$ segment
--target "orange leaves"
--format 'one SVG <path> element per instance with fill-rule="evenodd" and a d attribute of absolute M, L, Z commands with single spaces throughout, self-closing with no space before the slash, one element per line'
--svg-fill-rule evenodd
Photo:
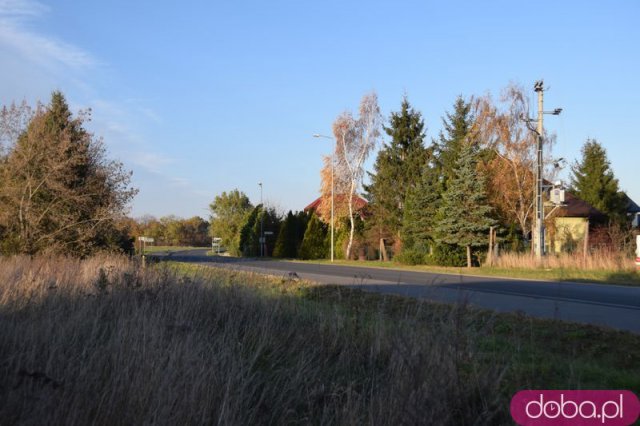
<path fill-rule="evenodd" d="M 500 102 L 496 104 L 489 95 L 476 100 L 474 106 L 476 118 L 474 129 L 483 146 L 496 155 L 483 166 L 488 175 L 489 200 L 506 221 L 517 222 L 524 234 L 530 229 L 533 212 L 533 202 L 534 184 L 533 167 L 535 163 L 535 136 L 527 127 L 524 119 L 529 117 L 528 99 L 522 87 L 511 85 L 503 90 Z"/>
<path fill-rule="evenodd" d="M 321 202 L 317 210 L 318 214 L 325 224 L 330 222 L 331 214 L 332 178 L 331 162 L 332 156 L 325 156 L 323 159 L 324 164 L 321 170 Z M 343 223 L 342 218 L 347 217 L 349 213 L 347 199 L 344 194 L 348 193 L 349 187 L 349 183 L 343 174 L 339 174 L 334 171 L 333 178 L 334 210 L 335 224 L 336 228 L 340 228 Z"/>

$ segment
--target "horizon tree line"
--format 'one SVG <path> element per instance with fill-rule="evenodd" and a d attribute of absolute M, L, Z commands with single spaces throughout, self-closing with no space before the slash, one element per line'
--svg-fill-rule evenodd
<path fill-rule="evenodd" d="M 334 124 L 335 157 L 333 179 L 335 208 L 336 252 L 346 258 L 356 258 L 368 250 L 367 258 L 380 256 L 378 247 L 389 246 L 396 259 L 402 262 L 462 266 L 478 265 L 488 244 L 488 232 L 491 227 L 497 228 L 499 239 L 504 246 L 520 252 L 528 248 L 533 216 L 535 137 L 520 117 L 528 115 L 529 101 L 522 86 L 510 85 L 504 89 L 497 101 L 490 96 L 466 99 L 459 95 L 450 111 L 444 114 L 441 132 L 427 144 L 426 126 L 421 113 L 413 108 L 405 95 L 398 111 L 391 113 L 388 121 L 382 124 L 375 94 L 364 95 L 357 118 L 347 111 L 339 115 Z M 573 163 L 571 181 L 568 189 L 606 214 L 613 226 L 625 226 L 627 197 L 619 188 L 603 148 L 596 140 L 588 140 L 582 150 L 582 159 Z M 306 244 L 298 222 L 296 233 L 290 231 L 295 217 L 301 217 L 302 212 L 289 212 L 285 218 L 280 218 L 279 237 L 271 244 L 279 248 L 272 254 L 282 257 L 326 257 L 328 252 L 327 228 L 330 222 L 332 156 L 326 156 L 321 171 L 321 201 L 316 212 L 303 221 L 310 232 Z M 382 131 L 390 138 L 378 150 L 372 172 L 363 169 L 366 158 L 379 144 Z M 357 215 L 351 203 L 361 187 L 369 204 Z M 555 136 L 546 134 L 548 162 Z M 552 180 L 555 169 L 547 168 L 547 177 Z M 369 176 L 369 184 L 362 183 L 365 171 Z M 378 131 L 369 127 L 363 130 L 367 126 L 381 126 Z M 212 218 L 212 230 L 218 218 Z M 311 240 L 316 249 L 310 251 Z"/>
<path fill-rule="evenodd" d="M 326 257 L 329 250 L 328 236 L 332 157 L 334 170 L 336 254 L 348 258 L 380 256 L 379 248 L 389 247 L 396 259 L 407 263 L 478 264 L 491 226 L 498 227 L 501 243 L 515 250 L 525 250 L 530 232 L 533 209 L 533 166 L 535 159 L 533 136 L 519 117 L 528 115 L 528 99 L 522 87 L 510 84 L 496 101 L 490 95 L 466 99 L 460 95 L 442 118 L 443 128 L 436 138 L 427 139 L 427 127 L 421 113 L 415 110 L 405 95 L 399 108 L 383 122 L 375 92 L 363 96 L 357 116 L 346 110 L 336 118 L 333 127 L 335 149 L 332 156 L 325 157 L 321 175 L 321 202 L 316 213 L 293 212 L 283 215 L 268 206 L 253 206 L 246 195 L 237 189 L 214 197 L 209 222 L 199 217 L 183 219 L 172 216 L 134 220 L 126 217 L 126 208 L 138 190 L 131 187 L 131 174 L 121 163 L 107 159 L 102 141 L 86 130 L 84 124 L 90 117 L 90 110 L 73 116 L 61 92 L 53 92 L 50 104 L 31 108 L 25 103 L 3 107 L 0 111 L 0 252 L 4 254 L 55 252 L 85 256 L 99 250 L 129 250 L 136 234 L 148 234 L 164 244 L 208 246 L 211 236 L 220 236 L 231 255 L 255 256 L 259 252 L 260 224 L 266 225 L 268 254 L 280 257 Z M 588 139 L 582 149 L 582 158 L 572 163 L 569 190 L 604 213 L 612 225 L 625 227 L 629 200 L 612 171 L 603 146 L 594 139 Z M 361 190 L 369 205 L 357 212 L 353 201 Z M 364 170 L 365 159 L 378 148 L 372 171 Z M 547 153 L 556 138 L 546 135 Z M 362 183 L 366 172 L 370 183 Z M 389 140 L 382 142 L 383 133 Z"/>

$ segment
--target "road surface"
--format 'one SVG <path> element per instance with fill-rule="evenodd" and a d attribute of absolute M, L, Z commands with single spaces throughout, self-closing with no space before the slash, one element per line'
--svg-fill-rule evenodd
<path fill-rule="evenodd" d="M 294 272 L 301 278 L 324 284 L 335 284 L 388 294 L 394 294 L 451 303 L 464 301 L 476 306 L 502 312 L 522 312 L 535 317 L 551 318 L 609 327 L 640 334 L 640 287 L 564 282 L 528 280 L 409 271 L 395 269 L 323 264 L 315 264 L 270 260 L 266 261 L 218 256 L 205 256 L 206 250 L 201 249 L 173 253 L 169 256 L 172 260 L 196 263 L 281 276 Z"/>

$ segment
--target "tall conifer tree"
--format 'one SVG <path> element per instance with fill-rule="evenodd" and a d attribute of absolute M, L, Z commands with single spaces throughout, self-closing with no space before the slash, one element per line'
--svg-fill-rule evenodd
<path fill-rule="evenodd" d="M 403 232 L 402 237 L 403 251 L 412 250 L 424 254 L 428 253 L 430 247 L 434 240 L 434 228 L 440 200 L 439 185 L 436 170 L 427 164 L 423 169 L 416 186 L 409 189 L 406 199 L 406 205 L 403 218 Z"/>
<path fill-rule="evenodd" d="M 572 167 L 571 187 L 575 195 L 591 204 L 599 210 L 608 215 L 610 219 L 620 222 L 625 218 L 626 198 L 623 193 L 619 190 L 618 181 L 614 176 L 607 158 L 606 151 L 595 139 L 588 139 L 582 149 L 582 158 L 580 162 L 576 162 Z"/>
<path fill-rule="evenodd" d="M 302 243 L 299 252 L 300 259 L 319 259 L 326 258 L 329 251 L 329 248 L 327 242 L 327 227 L 315 213 L 309 219 Z"/>
<path fill-rule="evenodd" d="M 391 137 L 391 142 L 383 147 L 378 153 L 374 167 L 374 173 L 370 174 L 371 184 L 365 187 L 371 204 L 370 209 L 372 216 L 368 223 L 370 228 L 378 229 L 381 237 L 394 239 L 399 236 L 402 225 L 407 191 L 415 186 L 422 170 L 428 159 L 428 152 L 424 145 L 425 131 L 425 125 L 420 112 L 414 110 L 405 96 L 402 102 L 400 111 L 391 113 L 389 121 L 389 127 L 384 127 L 385 132 Z"/>
<path fill-rule="evenodd" d="M 299 232 L 297 226 L 297 217 L 290 210 L 280 228 L 280 229 L 273 253 L 273 257 L 284 258 L 296 258 L 298 254 L 298 247 L 300 243 L 298 240 L 298 236 Z"/>
<path fill-rule="evenodd" d="M 84 123 L 88 118 L 88 113 L 80 113 L 77 117 L 73 116 L 62 93 L 53 92 L 50 105 L 38 109 L 29 122 L 27 127 L 15 141 L 10 141 L 9 150 L 0 165 L 0 228 L 6 230 L 0 250 L 7 253 L 22 253 L 55 252 L 77 255 L 87 255 L 101 248 L 112 247 L 113 243 L 122 239 L 116 223 L 122 216 L 129 202 L 138 191 L 130 187 L 130 173 L 124 170 L 121 163 L 107 159 L 102 142 L 84 129 Z"/>
<path fill-rule="evenodd" d="M 454 104 L 454 109 L 452 113 L 447 113 L 443 120 L 443 131 L 439 134 L 438 149 L 438 165 L 440 169 L 441 181 L 444 187 L 443 190 L 447 188 L 448 182 L 456 176 L 454 170 L 457 166 L 457 162 L 464 144 L 470 132 L 474 119 L 471 111 L 471 107 L 470 103 L 465 101 L 463 97 L 459 95 Z"/>
<path fill-rule="evenodd" d="M 471 248 L 481 246 L 486 244 L 489 227 L 496 222 L 490 217 L 491 209 L 486 200 L 485 185 L 484 177 L 479 173 L 477 168 L 478 156 L 476 147 L 470 140 L 461 144 L 458 158 L 442 198 L 442 203 L 438 212 L 438 220 L 435 231 L 437 242 L 465 247 L 467 252 L 467 267 L 472 267 Z"/>

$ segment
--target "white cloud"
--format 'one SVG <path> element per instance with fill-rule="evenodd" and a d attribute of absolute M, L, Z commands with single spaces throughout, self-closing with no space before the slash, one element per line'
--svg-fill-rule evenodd
<path fill-rule="evenodd" d="M 161 174 L 164 167 L 173 163 L 175 161 L 171 158 L 154 152 L 142 152 L 138 151 L 130 154 L 128 158 L 129 161 L 154 173 Z"/>
<path fill-rule="evenodd" d="M 188 179 L 179 177 L 173 177 L 169 179 L 169 180 L 172 186 L 172 187 L 179 188 L 186 188 L 190 186 L 190 182 Z"/>
<path fill-rule="evenodd" d="M 158 124 L 162 124 L 162 119 L 159 114 L 158 114 L 153 110 L 151 108 L 145 107 L 140 107 L 139 106 L 138 111 L 154 122 Z"/>
<path fill-rule="evenodd" d="M 148 171 L 158 175 L 166 176 L 166 167 L 176 162 L 174 158 L 158 153 L 154 146 L 148 143 L 145 137 L 139 134 L 140 116 L 145 117 L 154 122 L 160 119 L 149 109 L 139 106 L 139 101 L 130 99 L 117 102 L 104 99 L 94 99 L 91 103 L 93 114 L 92 126 L 97 134 L 103 136 L 114 152 L 121 158 L 132 164 L 143 168 Z M 136 122 L 132 124 L 131 117 L 136 117 Z"/>
<path fill-rule="evenodd" d="M 48 7 L 38 2 L 30 0 L 0 0 L 0 15 L 15 16 L 15 17 L 36 16 L 40 16 L 49 11 Z"/>
<path fill-rule="evenodd" d="M 29 61 L 49 69 L 62 67 L 66 69 L 84 69 L 96 65 L 97 61 L 87 52 L 71 44 L 37 32 L 30 28 L 28 24 L 43 17 L 49 10 L 47 6 L 32 0 L 0 0 L 0 44 L 16 52 Z"/>

